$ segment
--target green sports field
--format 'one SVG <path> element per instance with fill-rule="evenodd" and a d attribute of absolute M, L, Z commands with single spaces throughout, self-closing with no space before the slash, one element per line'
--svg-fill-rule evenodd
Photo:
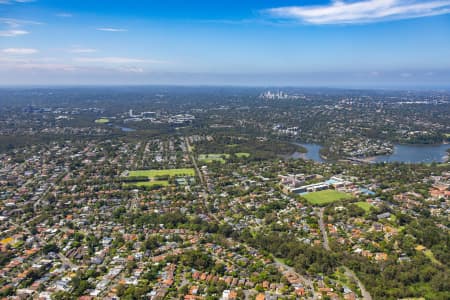
<path fill-rule="evenodd" d="M 162 186 L 164 187 L 169 185 L 169 181 L 165 180 L 157 180 L 158 177 L 175 177 L 188 176 L 195 177 L 195 170 L 190 168 L 186 168 L 184 169 L 177 169 L 155 170 L 137 170 L 129 172 L 128 177 L 147 177 L 149 181 L 128 182 L 123 185 L 130 188 L 130 186 L 145 187 Z"/>
<path fill-rule="evenodd" d="M 110 122 L 110 120 L 106 118 L 102 118 L 95 120 L 95 123 L 100 124 L 105 124 Z"/>
<path fill-rule="evenodd" d="M 324 205 L 335 202 L 341 200 L 351 199 L 351 195 L 346 193 L 340 192 L 333 190 L 325 190 L 323 191 L 314 192 L 303 195 L 304 198 L 310 203 L 314 205 Z"/>
<path fill-rule="evenodd" d="M 142 176 L 143 177 L 148 177 L 149 179 L 161 176 L 177 177 L 178 176 L 195 176 L 195 170 L 191 168 L 186 168 L 184 169 L 177 169 L 155 170 L 142 170 L 130 171 L 129 174 L 130 177 Z"/>

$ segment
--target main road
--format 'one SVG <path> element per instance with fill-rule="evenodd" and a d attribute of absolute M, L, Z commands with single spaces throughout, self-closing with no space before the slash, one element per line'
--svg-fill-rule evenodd
<path fill-rule="evenodd" d="M 206 187 L 205 180 L 204 182 L 203 174 L 201 173 L 194 156 L 192 152 L 192 148 L 187 137 L 184 137 L 188 154 L 194 167 L 202 185 Z"/>
<path fill-rule="evenodd" d="M 197 162 L 193 153 L 192 152 L 192 148 L 187 137 L 184 137 L 184 138 L 189 156 L 194 167 L 198 177 L 199 177 L 200 182 L 204 189 L 201 193 L 205 209 L 210 217 L 219 222 L 220 221 L 215 214 L 214 214 L 208 209 L 209 188 L 203 174 L 199 168 Z"/>
<path fill-rule="evenodd" d="M 319 226 L 322 233 L 323 241 L 323 248 L 329 251 L 331 250 L 329 245 L 327 233 L 327 230 L 324 223 L 324 212 L 325 208 L 321 207 L 319 211 Z"/>

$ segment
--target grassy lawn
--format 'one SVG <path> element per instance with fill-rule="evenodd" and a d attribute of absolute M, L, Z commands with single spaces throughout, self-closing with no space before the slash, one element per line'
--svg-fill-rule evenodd
<path fill-rule="evenodd" d="M 324 205 L 335 202 L 341 200 L 350 199 L 352 196 L 349 194 L 332 190 L 323 190 L 325 191 L 321 191 L 309 193 L 303 196 L 308 202 L 314 205 Z"/>
<path fill-rule="evenodd" d="M 235 148 L 238 147 L 238 144 L 229 144 L 231 145 L 227 145 L 227 147 L 231 148 Z"/>
<path fill-rule="evenodd" d="M 199 161 L 203 162 L 204 163 L 210 163 L 217 162 L 224 163 L 227 161 L 224 159 L 227 159 L 231 156 L 228 154 L 200 154 L 199 157 Z"/>
<path fill-rule="evenodd" d="M 355 204 L 359 207 L 363 209 L 365 212 L 366 210 L 366 213 L 370 211 L 370 209 L 372 206 L 372 205 L 366 202 L 360 201 L 362 202 L 356 202 Z"/>
<path fill-rule="evenodd" d="M 172 177 L 181 176 L 195 176 L 195 170 L 191 168 L 186 168 L 184 169 L 177 169 L 155 170 L 141 170 L 131 171 L 129 172 L 129 176 L 134 177 L 139 176 L 148 177 L 149 179 L 154 178 L 160 176 L 168 176 Z"/>
<path fill-rule="evenodd" d="M 392 213 L 389 219 L 390 221 L 395 222 L 397 221 L 397 217 L 394 215 Z"/>
<path fill-rule="evenodd" d="M 100 124 L 105 124 L 110 122 L 110 120 L 106 118 L 102 118 L 95 120 L 95 123 Z"/>
<path fill-rule="evenodd" d="M 147 187 L 160 186 L 164 187 L 169 186 L 169 181 L 165 180 L 156 180 L 155 178 L 162 176 L 176 177 L 183 176 L 188 176 L 195 177 L 195 170 L 190 168 L 183 169 L 177 169 L 155 170 L 142 170 L 130 171 L 128 177 L 146 177 L 150 180 L 146 181 L 130 182 L 124 183 L 124 186 L 128 187 L 132 186 L 137 187 Z"/>
<path fill-rule="evenodd" d="M 441 262 L 436 259 L 432 251 L 428 249 L 424 251 L 424 255 L 428 258 L 434 263 L 441 266 L 442 264 Z"/>
<path fill-rule="evenodd" d="M 123 185 L 128 186 L 146 187 L 158 186 L 162 186 L 164 187 L 169 185 L 169 182 L 167 181 L 144 181 L 146 182 L 141 182 L 127 183 Z"/>
<path fill-rule="evenodd" d="M 274 260 L 279 263 L 287 265 L 286 260 L 287 259 L 279 258 L 274 257 Z"/>
<path fill-rule="evenodd" d="M 240 153 L 235 153 L 235 156 L 238 158 L 246 158 L 250 157 L 250 153 L 244 152 L 238 152 Z"/>

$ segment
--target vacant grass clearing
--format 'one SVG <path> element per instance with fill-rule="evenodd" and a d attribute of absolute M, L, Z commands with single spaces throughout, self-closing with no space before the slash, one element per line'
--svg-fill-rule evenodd
<path fill-rule="evenodd" d="M 361 201 L 362 202 L 357 202 L 354 204 L 361 208 L 367 213 L 370 212 L 371 207 L 373 207 L 370 203 Z"/>
<path fill-rule="evenodd" d="M 438 266 L 442 266 L 442 263 L 436 259 L 433 253 L 430 249 L 428 249 L 424 251 L 424 255 L 428 258 L 435 264 L 440 265 Z"/>
<path fill-rule="evenodd" d="M 250 153 L 244 152 L 238 152 L 240 153 L 235 153 L 235 156 L 238 158 L 246 158 L 250 157 Z"/>

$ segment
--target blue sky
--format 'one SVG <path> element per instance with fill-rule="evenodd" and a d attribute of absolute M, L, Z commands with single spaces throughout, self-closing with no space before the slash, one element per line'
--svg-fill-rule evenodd
<path fill-rule="evenodd" d="M 450 0 L 406 0 L 274 1 L 262 0 L 238 1 L 234 0 L 222 1 L 172 0 L 156 1 L 134 0 L 121 1 L 111 0 L 0 0 L 0 85 L 119 84 L 193 84 L 331 86 L 354 87 L 431 87 L 450 86 Z"/>

